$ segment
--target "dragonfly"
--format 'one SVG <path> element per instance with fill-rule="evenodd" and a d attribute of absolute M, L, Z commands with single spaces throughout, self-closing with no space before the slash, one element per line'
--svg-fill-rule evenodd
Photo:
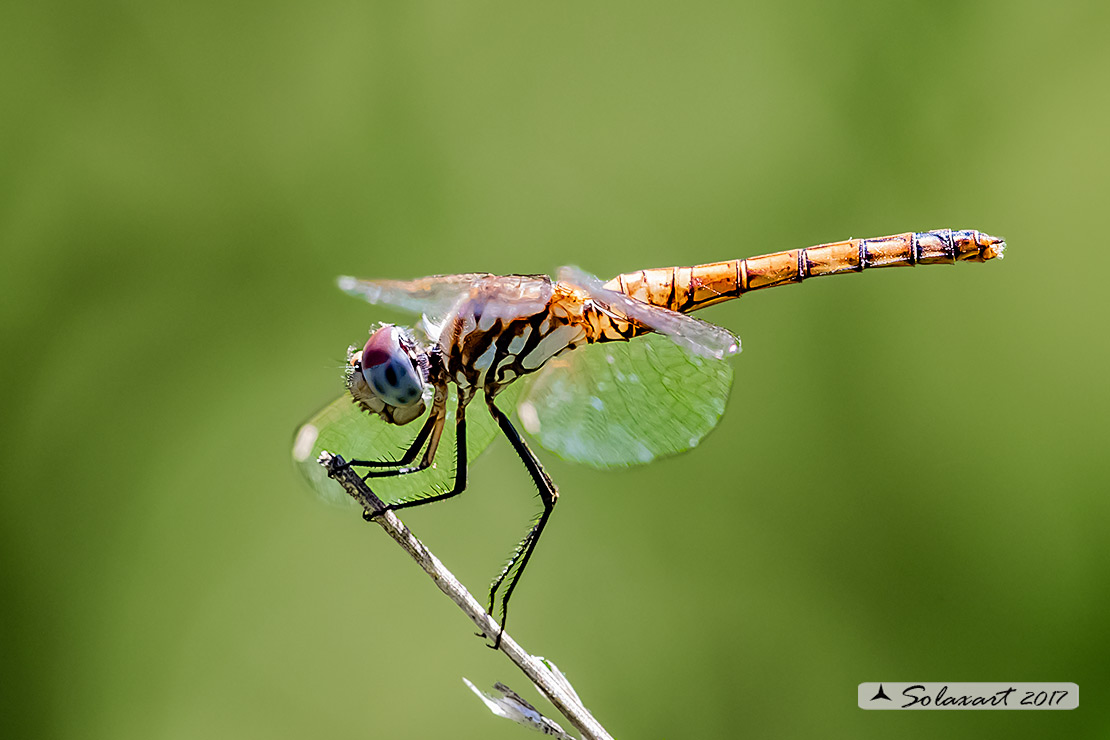
<path fill-rule="evenodd" d="M 544 447 L 564 459 L 604 468 L 641 464 L 693 448 L 718 424 L 733 382 L 729 358 L 741 350 L 740 339 L 728 330 L 689 315 L 693 311 L 739 297 L 747 292 L 874 268 L 987 261 L 1004 257 L 1005 240 L 974 230 L 944 229 L 866 239 L 855 239 L 717 263 L 643 270 L 622 274 L 606 282 L 574 267 L 560 268 L 556 280 L 544 275 L 500 275 L 481 273 L 430 276 L 410 281 L 339 278 L 339 288 L 353 296 L 420 316 L 415 328 L 377 324 L 363 346 L 350 346 L 344 372 L 347 392 L 300 427 L 294 438 L 293 459 L 317 496 L 333 503 L 350 499 L 315 460 L 325 450 L 343 455 L 375 489 L 387 486 L 387 510 L 397 511 L 454 498 L 466 489 L 469 462 L 500 434 L 507 438 L 538 490 L 543 508 L 489 588 L 488 613 L 500 603 L 500 630 L 491 647 L 497 647 L 507 622 L 509 603 L 558 501 L 558 488 L 509 415 L 514 408 L 521 428 Z M 454 448 L 454 465 L 439 466 L 441 448 Z M 407 425 L 424 418 L 414 434 Z"/>

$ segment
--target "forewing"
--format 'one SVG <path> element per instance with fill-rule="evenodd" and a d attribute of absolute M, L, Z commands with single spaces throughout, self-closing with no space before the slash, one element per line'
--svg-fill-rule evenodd
<path fill-rule="evenodd" d="M 352 296 L 363 299 L 372 304 L 388 305 L 419 315 L 424 315 L 433 320 L 438 320 L 446 316 L 459 300 L 468 295 L 473 287 L 491 276 L 485 273 L 470 273 L 466 274 L 430 276 L 409 281 L 383 280 L 365 280 L 347 276 L 340 276 L 337 281 L 341 290 Z"/>
<path fill-rule="evenodd" d="M 563 458 L 602 468 L 645 463 L 657 458 L 693 448 L 717 424 L 724 411 L 733 375 L 728 360 L 696 354 L 660 334 L 648 334 L 628 342 L 601 343 L 579 348 L 552 358 L 536 377 L 517 408 L 522 426 L 542 444 Z"/>
<path fill-rule="evenodd" d="M 322 451 L 342 455 L 346 460 L 395 460 L 401 456 L 415 437 L 426 416 L 403 426 L 392 425 L 375 416 L 362 411 L 345 394 L 304 423 L 296 432 L 292 454 L 294 463 L 318 498 L 335 505 L 354 505 L 353 501 L 339 484 L 328 478 L 324 469 L 316 460 Z M 386 504 L 449 489 L 454 484 L 455 462 L 455 400 L 453 392 L 448 401 L 448 417 L 433 466 L 425 470 L 401 476 L 368 480 L 370 487 Z M 499 429 L 482 402 L 469 404 L 466 411 L 468 461 L 473 462 L 498 433 Z M 511 387 L 505 393 L 507 402 L 512 402 Z"/>
<path fill-rule="evenodd" d="M 584 288 L 595 302 L 619 318 L 629 318 L 665 336 L 688 351 L 707 358 L 718 359 L 740 352 L 740 339 L 726 329 L 690 316 L 634 299 L 620 292 L 608 289 L 602 281 L 576 267 L 562 267 L 559 272 L 559 280 Z"/>

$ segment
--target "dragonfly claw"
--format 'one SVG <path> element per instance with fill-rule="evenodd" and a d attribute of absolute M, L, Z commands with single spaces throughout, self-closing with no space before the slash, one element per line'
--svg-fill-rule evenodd
<path fill-rule="evenodd" d="M 487 644 L 486 647 L 495 650 L 499 649 L 501 640 L 502 631 L 499 631 L 498 636 L 494 641 L 493 644 Z M 479 632 L 474 635 L 485 639 L 489 639 L 489 635 L 484 632 Z"/>
<path fill-rule="evenodd" d="M 368 509 L 363 511 L 362 518 L 367 522 L 372 522 L 387 512 L 391 510 L 388 506 L 386 508 L 379 510 L 372 510 Z"/>

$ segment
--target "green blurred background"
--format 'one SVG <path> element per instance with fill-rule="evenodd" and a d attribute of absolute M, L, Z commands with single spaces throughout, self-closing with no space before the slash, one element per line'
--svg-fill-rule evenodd
<path fill-rule="evenodd" d="M 0 225 L 3 364 L 0 704 L 6 736 L 23 738 L 370 737 L 521 738 L 526 731 L 489 715 L 460 681 L 504 681 L 534 700 L 534 690 L 378 529 L 311 500 L 288 460 L 294 426 L 342 390 L 337 367 L 373 321 L 398 317 L 340 295 L 336 274 L 403 278 L 444 271 L 547 272 L 569 262 L 603 276 L 643 267 L 711 261 L 848 238 L 945 227 L 981 229 L 1008 238 L 1005 262 L 878 272 L 756 294 L 703 314 L 744 337 L 733 397 L 721 427 L 692 453 L 625 472 L 598 472 L 546 457 L 562 501 L 514 602 L 513 636 L 563 667 L 595 715 L 618 737 L 1030 737 L 1107 737 L 1110 680 L 1105 245 L 1110 120 L 1106 3 L 474 3 L 72 2 L 6 3 L 0 11 Z M 482 593 L 537 508 L 527 476 L 503 441 L 472 467 L 470 494 L 404 518 L 474 591 Z M 879 680 L 1078 681 L 1084 698 L 1075 712 L 886 714 L 855 708 L 856 684 Z"/>

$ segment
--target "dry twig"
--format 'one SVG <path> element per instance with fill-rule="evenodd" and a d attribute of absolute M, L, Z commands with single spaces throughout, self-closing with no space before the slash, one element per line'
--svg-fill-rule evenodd
<path fill-rule="evenodd" d="M 376 514 L 374 519 L 423 569 L 443 592 L 475 623 L 483 636 L 497 635 L 499 627 L 496 621 L 446 568 L 411 532 L 366 485 L 359 475 L 346 465 L 342 457 L 324 452 L 319 459 L 331 478 L 337 481 L 363 508 L 365 512 Z M 577 695 L 561 673 L 553 672 L 545 660 L 527 653 L 505 632 L 501 638 L 499 648 L 533 683 L 537 688 L 587 740 L 613 740 L 579 700 Z"/>

